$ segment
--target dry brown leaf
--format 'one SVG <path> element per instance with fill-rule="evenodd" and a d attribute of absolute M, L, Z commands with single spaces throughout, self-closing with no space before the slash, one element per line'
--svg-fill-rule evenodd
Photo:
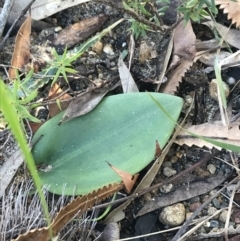
<path fill-rule="evenodd" d="M 185 27 L 185 22 L 181 21 L 176 28 L 173 33 L 173 54 L 171 63 L 169 68 L 167 71 L 169 77 L 167 82 L 161 86 L 161 92 L 167 93 L 170 94 L 174 94 L 177 90 L 177 88 L 182 79 L 182 78 L 185 74 L 186 71 L 190 68 L 193 63 L 194 58 L 196 54 L 195 44 L 196 40 L 196 37 L 193 31 L 192 26 L 190 21 L 189 20 Z"/>
<path fill-rule="evenodd" d="M 236 22 L 236 26 L 239 27 L 240 25 L 240 0 L 234 0 L 236 1 L 230 0 L 216 0 L 215 3 L 216 5 L 220 5 L 220 9 L 224 9 L 223 12 L 227 14 L 228 14 L 228 19 L 232 19 L 232 24 L 235 24 Z"/>
<path fill-rule="evenodd" d="M 196 38 L 196 37 L 193 31 L 192 26 L 190 21 L 188 21 L 185 27 L 185 22 L 183 19 L 174 30 L 173 35 L 173 56 L 176 55 L 181 59 L 192 60 L 194 59 L 196 52 L 195 46 Z"/>
<path fill-rule="evenodd" d="M 103 24 L 105 23 L 108 18 L 105 14 L 101 14 L 100 15 L 83 20 L 65 28 L 57 35 L 53 42 L 54 48 L 55 46 L 59 52 L 60 50 L 60 52 L 64 50 L 66 45 L 69 49 L 70 48 L 74 46 L 88 37 L 100 29 Z"/>
<path fill-rule="evenodd" d="M 83 197 L 78 197 L 66 206 L 62 208 L 55 218 L 51 224 L 52 231 L 53 237 L 57 237 L 56 236 L 61 230 L 76 214 L 80 214 L 87 210 L 88 208 L 92 208 L 96 203 L 107 198 L 108 197 L 112 195 L 121 189 L 122 189 L 123 185 L 114 183 L 99 189 L 87 195 L 81 196 Z M 49 236 L 49 227 L 45 227 L 43 228 L 31 230 L 24 234 L 19 236 L 15 241 L 47 241 L 50 239 Z"/>
<path fill-rule="evenodd" d="M 111 86 L 106 84 L 107 83 L 103 83 L 103 86 L 92 88 L 87 89 L 87 91 L 80 94 L 79 94 L 77 98 L 71 102 L 64 115 L 62 119 L 62 122 L 66 122 L 76 117 L 84 115 L 88 113 L 94 109 L 100 102 L 105 95 L 110 91 L 114 89 L 121 84 L 118 81 L 117 83 Z"/>
<path fill-rule="evenodd" d="M 38 129 L 45 123 L 43 122 L 39 123 L 31 122 L 29 120 L 29 125 L 33 134 L 35 134 Z"/>
<path fill-rule="evenodd" d="M 70 95 L 68 93 L 64 93 L 62 96 L 63 91 L 57 83 L 54 83 L 54 84 L 51 88 L 49 92 L 48 99 L 51 100 L 57 98 L 59 95 L 60 97 L 58 99 L 60 102 L 61 110 L 59 107 L 57 103 L 53 103 L 48 105 L 49 109 L 49 114 L 52 118 L 53 117 L 62 111 L 67 109 L 72 100 Z M 69 99 L 69 101 L 67 101 L 61 102 L 61 100 L 66 100 Z"/>
<path fill-rule="evenodd" d="M 239 49 L 240 49 L 240 30 L 234 29 L 229 29 L 229 28 L 222 25 L 214 22 L 212 21 L 209 21 L 202 23 L 208 26 L 208 27 L 212 29 L 216 28 L 216 29 L 220 35 L 224 40 L 225 41 L 229 44 Z"/>
<path fill-rule="evenodd" d="M 12 57 L 11 64 L 14 68 L 10 68 L 9 71 L 9 76 L 11 79 L 15 79 L 16 77 L 16 69 L 20 69 L 24 67 L 25 65 L 29 63 L 30 53 L 30 44 L 31 24 L 31 16 L 29 15 L 28 17 L 22 25 L 19 30 L 15 40 L 15 44 L 14 51 Z"/>
<path fill-rule="evenodd" d="M 194 61 L 188 60 L 182 60 L 180 64 L 173 72 L 173 73 L 169 79 L 166 83 L 162 84 L 160 88 L 161 92 L 169 94 L 175 94 L 175 92 L 176 92 L 180 82 L 182 81 L 182 78 L 185 74 L 188 69 L 192 66 L 193 62 Z"/>
<path fill-rule="evenodd" d="M 231 125 L 229 130 L 227 126 L 222 126 L 221 122 L 216 122 L 214 123 L 205 123 L 200 125 L 190 126 L 189 128 L 185 128 L 187 131 L 195 133 L 195 134 L 210 138 L 214 140 L 222 142 L 240 146 L 240 134 L 239 130 L 240 122 L 236 122 L 232 124 Z M 175 143 L 181 145 L 185 144 L 189 146 L 195 145 L 199 147 L 201 147 L 205 146 L 211 149 L 214 147 L 218 149 L 222 149 L 221 148 L 210 143 L 197 138 L 191 136 L 183 130 L 179 133 L 177 140 L 176 138 Z"/>
<path fill-rule="evenodd" d="M 203 51 L 205 52 L 197 59 L 201 62 L 208 66 L 214 67 L 215 61 L 217 57 L 220 62 L 230 56 L 231 56 L 231 53 L 226 51 L 221 51 L 218 53 L 217 51 L 213 52 L 207 52 Z"/>
<path fill-rule="evenodd" d="M 125 191 L 128 193 L 130 193 L 139 175 L 140 174 L 137 174 L 133 175 L 125 171 L 119 169 L 114 166 L 108 162 L 107 162 L 110 167 L 121 177 L 123 182 Z"/>
<path fill-rule="evenodd" d="M 123 61 L 122 56 L 121 58 L 121 54 L 118 61 L 118 66 L 119 74 L 123 90 L 124 94 L 125 93 L 139 92 L 138 88 L 129 70 Z"/>
<path fill-rule="evenodd" d="M 158 141 L 156 139 L 156 145 L 155 154 L 155 158 L 157 158 L 161 155 L 162 151 Z"/>

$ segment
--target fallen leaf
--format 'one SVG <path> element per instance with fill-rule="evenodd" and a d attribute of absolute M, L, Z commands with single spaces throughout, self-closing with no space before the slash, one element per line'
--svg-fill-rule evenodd
<path fill-rule="evenodd" d="M 218 23 L 216 23 L 212 21 L 208 21 L 203 23 L 213 30 L 215 27 L 216 29 L 220 35 L 224 40 L 225 41 L 231 45 L 239 49 L 240 49 L 240 31 L 236 29 L 229 29 L 229 28 L 222 25 Z"/>
<path fill-rule="evenodd" d="M 125 191 L 128 193 L 130 193 L 139 175 L 140 174 L 137 174 L 133 175 L 125 171 L 119 169 L 115 167 L 108 162 L 107 162 L 110 167 L 121 177 L 123 182 Z"/>
<path fill-rule="evenodd" d="M 111 223 L 107 224 L 103 231 L 101 235 L 98 239 L 100 241 L 106 241 L 119 240 L 120 238 L 120 232 L 119 225 L 115 222 L 116 223 Z"/>
<path fill-rule="evenodd" d="M 29 125 L 33 134 L 37 133 L 35 132 L 45 123 L 40 123 L 30 122 L 29 120 Z"/>
<path fill-rule="evenodd" d="M 158 77 L 158 80 L 159 82 L 156 88 L 156 92 L 159 92 L 160 87 L 163 82 L 165 82 L 164 80 L 166 72 L 169 62 L 173 48 L 173 37 L 171 37 L 167 43 L 162 47 L 161 55 L 159 57 L 159 66 L 158 68 L 160 73 Z"/>
<path fill-rule="evenodd" d="M 24 67 L 25 65 L 29 63 L 30 53 L 30 44 L 31 24 L 31 16 L 29 15 L 25 22 L 24 22 L 20 28 L 16 37 L 13 55 L 12 56 L 11 64 L 14 68 L 10 68 L 9 71 L 9 76 L 11 79 L 15 79 L 16 77 L 16 69 L 20 69 Z"/>
<path fill-rule="evenodd" d="M 222 68 L 230 67 L 239 66 L 240 64 L 240 50 L 238 51 L 234 52 L 236 53 L 231 54 L 225 58 L 221 60 L 220 58 L 219 63 L 220 64 Z"/>
<path fill-rule="evenodd" d="M 124 93 L 135 92 L 139 92 L 138 88 L 129 70 L 123 61 L 122 56 L 121 58 L 121 54 L 118 61 L 118 68 L 120 77 L 123 90 Z"/>
<path fill-rule="evenodd" d="M 169 67 L 167 71 L 168 79 L 168 81 L 162 85 L 161 86 L 161 92 L 170 94 L 174 94 L 177 90 L 177 88 L 182 80 L 182 78 L 185 74 L 186 71 L 192 66 L 194 58 L 196 54 L 195 44 L 196 40 L 196 37 L 193 31 L 192 26 L 190 21 L 189 20 L 185 27 L 185 22 L 183 21 L 182 20 L 174 30 L 173 35 L 173 54 L 171 62 Z"/>
<path fill-rule="evenodd" d="M 161 92 L 168 94 L 175 94 L 179 85 L 182 80 L 182 78 L 185 74 L 188 69 L 193 65 L 193 61 L 189 60 L 182 60 L 179 66 L 175 69 L 167 82 L 162 84 L 160 88 Z"/>
<path fill-rule="evenodd" d="M 210 138 L 214 140 L 226 143 L 240 146 L 240 134 L 239 130 L 240 122 L 238 122 L 232 123 L 229 130 L 227 126 L 223 126 L 220 122 L 215 122 L 213 123 L 206 123 L 202 124 L 188 127 L 190 128 L 185 128 L 187 131 L 195 133 L 195 134 Z M 221 148 L 203 140 L 198 138 L 193 137 L 187 133 L 183 130 L 179 133 L 177 140 L 176 138 L 175 143 L 181 145 L 185 144 L 189 146 L 195 145 L 199 147 L 201 147 L 205 146 L 211 149 L 214 147 L 218 149 L 222 149 Z"/>
<path fill-rule="evenodd" d="M 236 1 L 228 0 L 216 0 L 215 3 L 216 5 L 220 5 L 220 9 L 223 9 L 223 13 L 228 14 L 228 19 L 232 19 L 232 24 L 235 24 L 236 22 L 236 27 L 239 27 L 240 25 L 240 0 L 234 0 Z"/>
<path fill-rule="evenodd" d="M 168 194 L 166 194 L 162 196 L 157 197 L 152 201 L 148 202 L 137 214 L 136 217 L 140 216 L 160 208 L 179 202 L 201 195 L 208 192 L 218 186 L 225 181 L 226 177 L 224 176 L 219 175 L 217 176 L 210 177 L 208 178 L 203 180 L 190 182 L 188 185 L 183 185 L 179 187 L 178 186 L 175 190 Z"/>
<path fill-rule="evenodd" d="M 157 158 L 161 155 L 162 151 L 158 141 L 156 139 L 156 147 L 155 154 L 155 158 Z"/>
<path fill-rule="evenodd" d="M 195 46 L 196 38 L 196 37 L 193 31 L 192 26 L 190 21 L 187 22 L 187 25 L 183 19 L 174 30 L 173 33 L 173 56 L 176 55 L 183 59 L 192 61 L 194 59 L 196 52 Z"/>
<path fill-rule="evenodd" d="M 59 33 L 55 38 L 53 42 L 53 46 L 56 47 L 58 52 L 60 52 L 64 50 L 67 45 L 67 48 L 70 48 L 74 46 L 80 42 L 86 39 L 91 35 L 100 29 L 104 23 L 105 23 L 108 18 L 105 14 L 101 14 L 100 15 L 83 20 L 74 24 L 70 26 L 68 26 Z"/>
<path fill-rule="evenodd" d="M 94 109 L 108 92 L 116 88 L 120 84 L 118 81 L 117 83 L 111 86 L 108 85 L 102 86 L 95 88 L 91 88 L 87 89 L 87 91 L 80 94 L 79 94 L 77 98 L 71 102 L 66 111 L 61 121 L 62 122 L 66 122 L 76 117 L 84 115 L 88 113 Z"/>
<path fill-rule="evenodd" d="M 58 12 L 76 5 L 89 1 L 90 0 L 77 0 L 71 1 L 47 0 L 42 0 L 40 1 L 36 1 L 32 4 L 31 9 L 32 18 L 36 20 L 40 20 L 52 15 Z M 20 14 L 22 10 L 23 9 L 29 4 L 30 0 L 17 0 L 19 1 L 14 1 L 14 4 L 12 8 L 12 11 L 16 13 Z"/>
<path fill-rule="evenodd" d="M 229 53 L 231 52 L 224 51 L 220 51 L 218 54 L 217 51 L 213 52 L 206 52 L 199 57 L 198 60 L 208 66 L 214 67 L 215 62 L 216 58 L 217 57 L 220 62 L 233 54 Z"/>
<path fill-rule="evenodd" d="M 49 114 L 52 118 L 53 117 L 59 113 L 63 110 L 66 110 L 71 102 L 72 101 L 71 97 L 68 93 L 64 93 L 62 96 L 63 91 L 57 83 L 54 83 L 54 84 L 51 88 L 48 95 L 48 100 L 56 99 L 56 103 L 53 103 L 48 105 L 49 110 Z M 60 101 L 59 105 L 60 104 L 61 109 L 60 110 L 58 103 L 57 105 L 57 100 L 59 100 Z M 61 102 L 61 101 L 62 100 L 69 100 L 67 101 Z M 56 97 L 61 96 L 58 98 Z"/>

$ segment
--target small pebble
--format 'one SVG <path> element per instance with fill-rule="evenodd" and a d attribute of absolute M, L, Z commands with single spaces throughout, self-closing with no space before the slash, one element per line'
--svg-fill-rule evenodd
<path fill-rule="evenodd" d="M 176 174 L 177 173 L 176 170 L 173 169 L 169 167 L 164 167 L 163 172 L 163 173 L 166 177 L 170 177 Z"/>
<path fill-rule="evenodd" d="M 200 197 L 198 196 L 196 197 L 194 197 L 188 200 L 188 201 L 190 204 L 193 203 L 200 202 Z"/>
<path fill-rule="evenodd" d="M 176 163 L 178 160 L 179 159 L 178 156 L 175 156 L 171 158 L 171 162 L 174 163 Z"/>
<path fill-rule="evenodd" d="M 218 199 L 217 198 L 213 198 L 212 203 L 215 208 L 219 209 L 220 207 L 220 203 Z"/>
<path fill-rule="evenodd" d="M 210 216 L 216 213 L 217 211 L 218 210 L 214 207 L 210 206 L 207 211 L 207 214 Z M 215 215 L 215 217 L 216 217 L 216 216 Z"/>
<path fill-rule="evenodd" d="M 144 63 L 146 60 L 150 59 L 151 55 L 151 51 L 149 45 L 144 41 L 142 41 L 139 48 L 139 61 L 140 63 Z"/>
<path fill-rule="evenodd" d="M 191 212 L 195 212 L 200 205 L 201 207 L 201 203 L 199 202 L 194 203 L 190 204 L 189 208 Z"/>
<path fill-rule="evenodd" d="M 170 183 L 166 185 L 163 185 L 160 189 L 161 192 L 164 193 L 168 193 L 173 189 L 173 185 Z"/>
<path fill-rule="evenodd" d="M 211 164 L 208 164 L 207 166 L 207 170 L 212 174 L 214 174 L 216 172 L 216 168 L 215 165 Z"/>
<path fill-rule="evenodd" d="M 210 220 L 210 227 L 214 228 L 218 228 L 219 226 L 219 222 L 216 220 Z"/>
<path fill-rule="evenodd" d="M 209 87 L 209 91 L 210 95 L 212 98 L 213 99 L 216 101 L 218 101 L 218 97 L 217 84 L 217 80 L 215 79 L 213 79 L 210 84 Z M 223 83 L 223 87 L 226 99 L 229 96 L 230 92 L 229 86 L 224 82 L 221 83 Z"/>
<path fill-rule="evenodd" d="M 112 45 L 108 44 L 106 44 L 103 49 L 103 52 L 107 54 L 108 55 L 114 55 L 114 51 L 113 50 Z"/>
<path fill-rule="evenodd" d="M 181 225 L 184 222 L 186 214 L 185 208 L 183 204 L 182 203 L 178 203 L 170 206 L 164 207 L 159 216 L 159 218 L 160 222 L 164 224 L 164 225 L 175 226 Z"/>
<path fill-rule="evenodd" d="M 228 83 L 226 84 L 233 85 L 237 82 L 236 81 L 235 78 L 231 77 L 229 77 L 226 82 Z"/>
<path fill-rule="evenodd" d="M 172 167 L 172 163 L 169 161 L 164 161 L 162 165 L 164 167 Z"/>
<path fill-rule="evenodd" d="M 211 222 L 207 221 L 204 223 L 204 227 L 208 227 L 209 228 L 210 227 L 210 223 Z"/>
<path fill-rule="evenodd" d="M 92 47 L 92 51 L 96 52 L 98 55 L 101 55 L 103 51 L 103 43 L 100 41 L 96 42 Z"/>
<path fill-rule="evenodd" d="M 60 32 L 62 29 L 62 27 L 60 26 L 56 27 L 55 26 L 54 31 L 55 33 Z"/>
<path fill-rule="evenodd" d="M 116 65 L 116 63 L 114 62 L 112 62 L 110 63 L 111 67 L 117 66 Z"/>

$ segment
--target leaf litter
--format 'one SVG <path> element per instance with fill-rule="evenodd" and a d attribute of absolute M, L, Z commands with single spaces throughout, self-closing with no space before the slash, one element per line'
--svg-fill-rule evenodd
<path fill-rule="evenodd" d="M 9 69 L 9 76 L 11 79 L 15 79 L 16 77 L 16 69 L 22 69 L 29 63 L 30 57 L 30 44 L 31 24 L 31 16 L 29 15 L 28 17 L 22 25 L 19 30 L 16 38 L 15 43 L 14 51 L 12 56 L 11 65 L 14 67 Z"/>

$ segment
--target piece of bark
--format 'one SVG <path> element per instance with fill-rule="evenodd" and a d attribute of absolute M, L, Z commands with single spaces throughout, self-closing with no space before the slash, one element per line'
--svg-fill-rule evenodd
<path fill-rule="evenodd" d="M 68 49 L 75 46 L 75 45 L 88 38 L 89 36 L 98 31 L 107 20 L 109 18 L 105 15 L 101 13 L 100 15 L 83 20 L 74 24 L 70 26 L 68 26 L 59 33 L 55 38 L 52 43 L 56 50 L 61 53 L 65 49 L 66 45 Z"/>

